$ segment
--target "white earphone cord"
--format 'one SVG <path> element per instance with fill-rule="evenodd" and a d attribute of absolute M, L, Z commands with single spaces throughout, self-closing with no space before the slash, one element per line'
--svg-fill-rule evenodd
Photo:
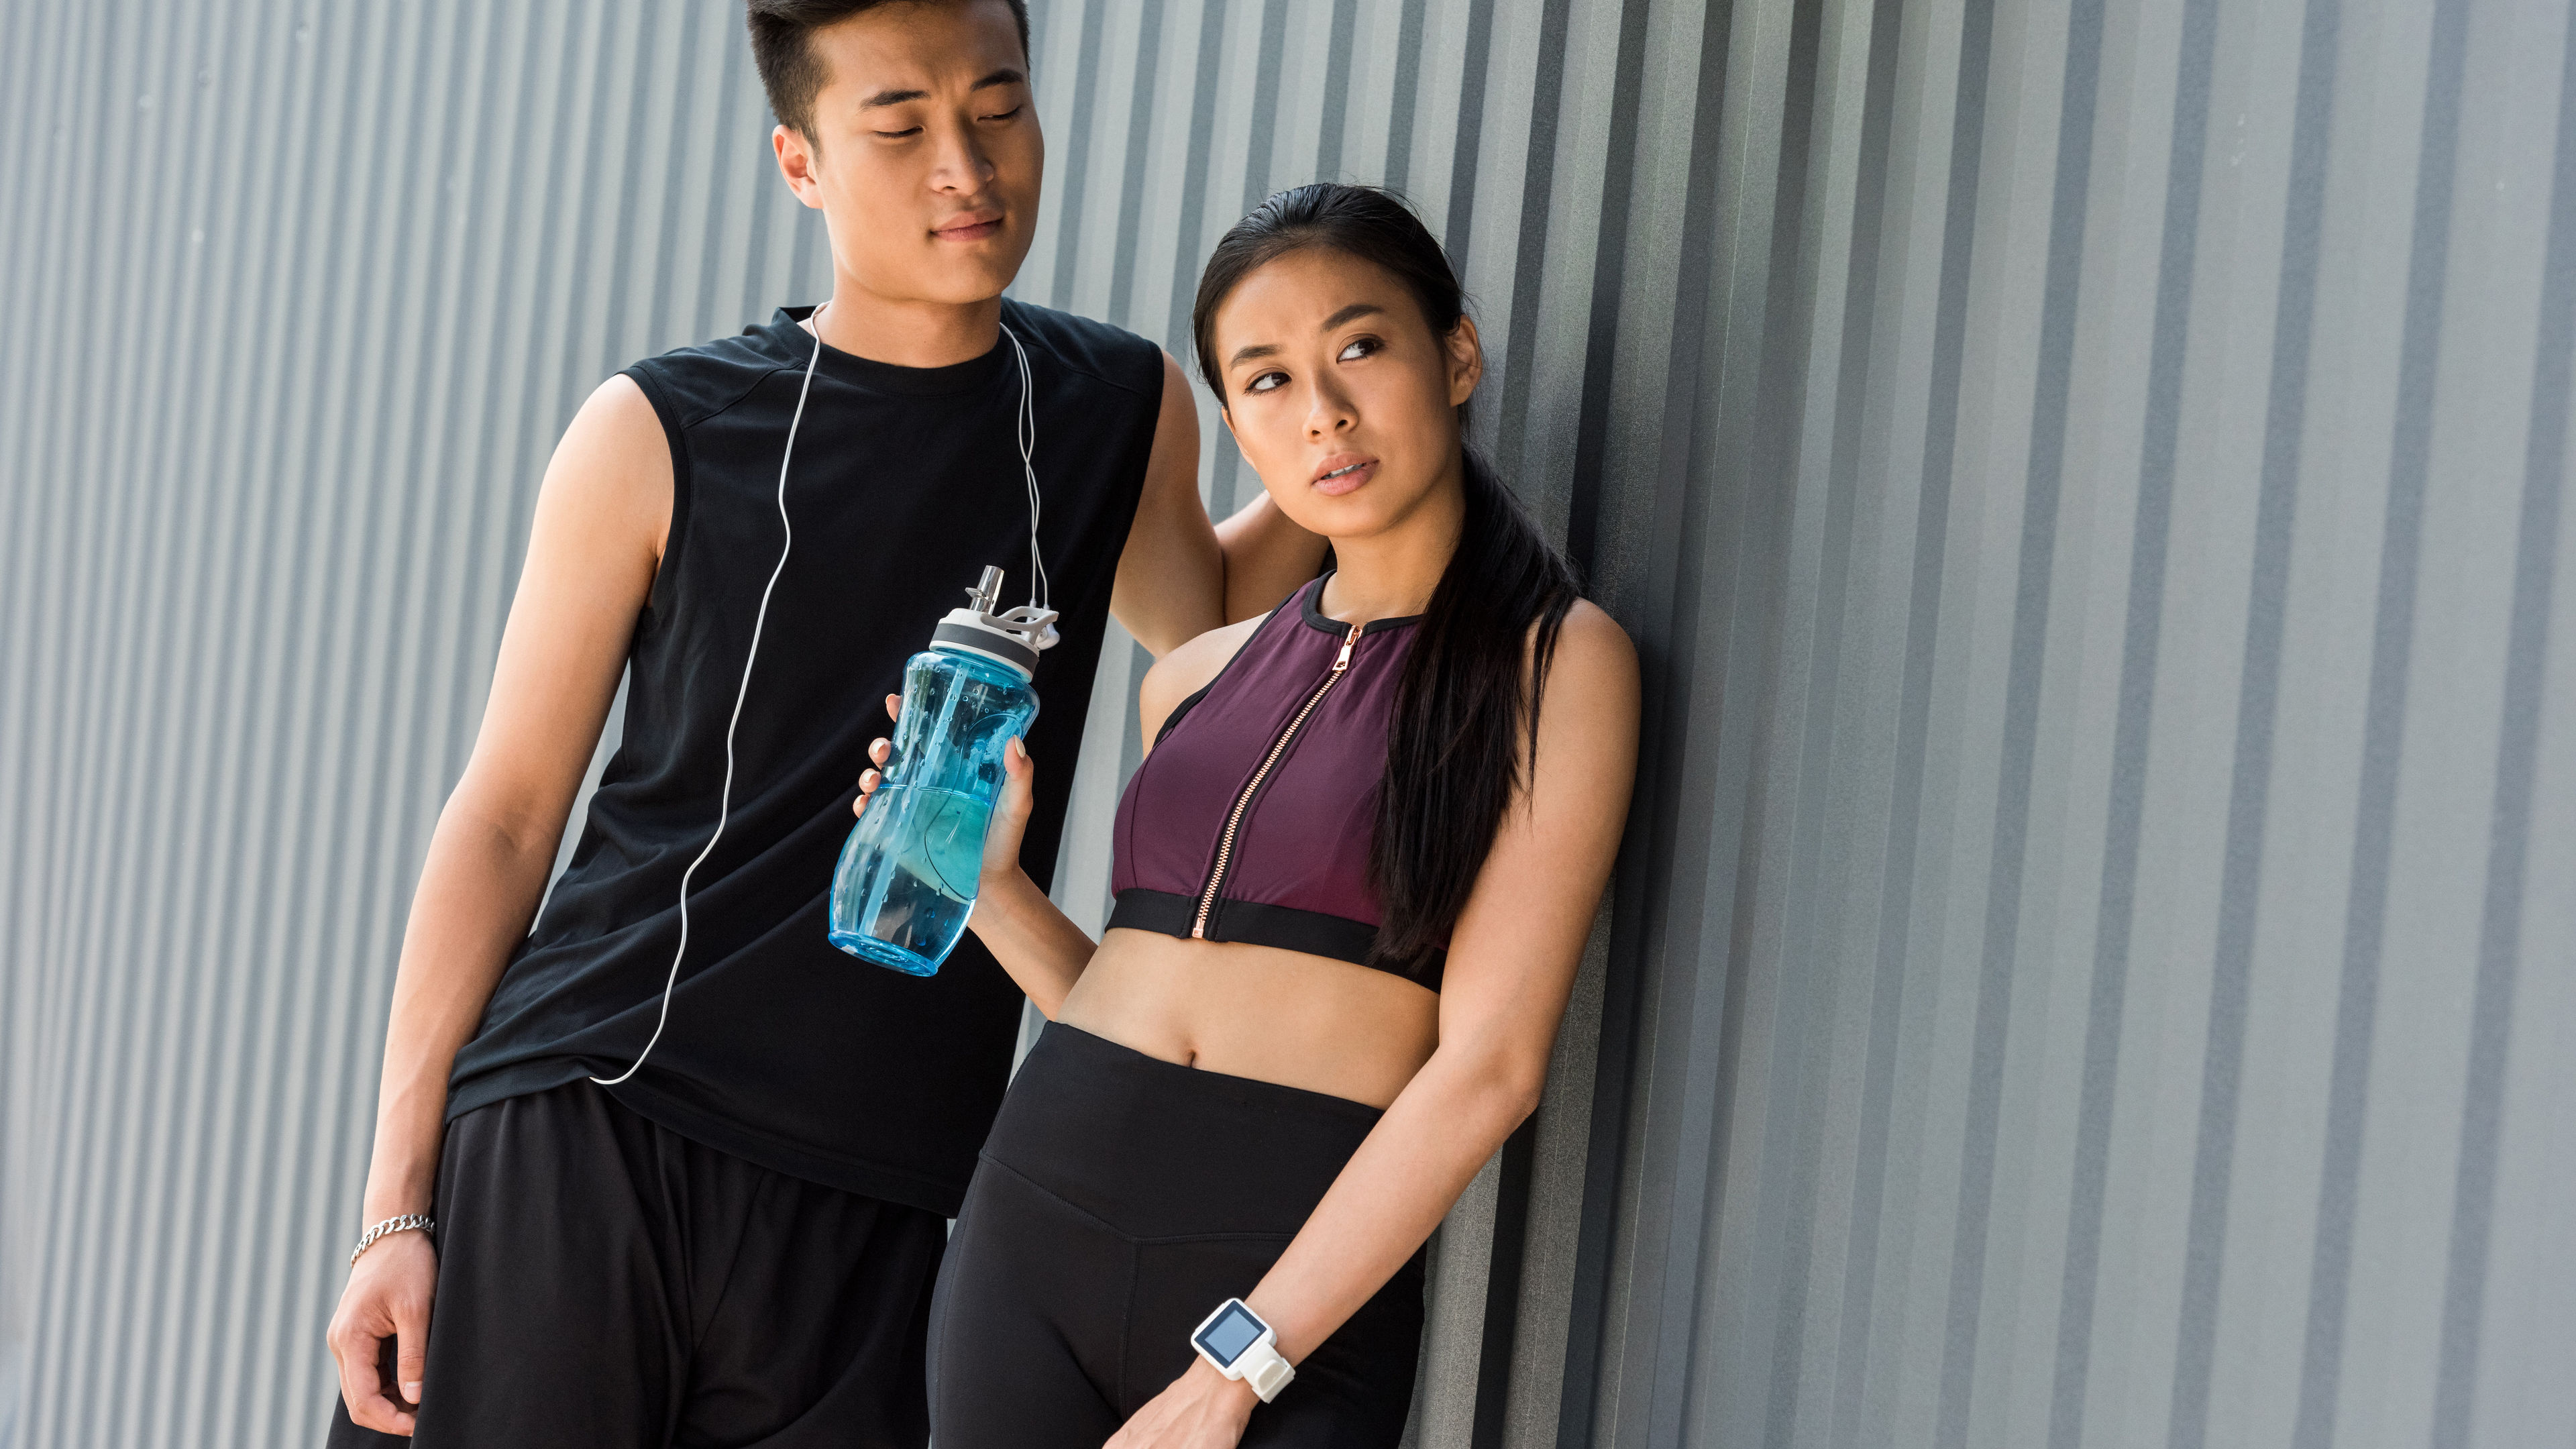
<path fill-rule="evenodd" d="M 1016 432 L 1023 461 L 1025 481 L 1030 512 L 1031 605 L 1042 609 L 1051 608 L 1051 592 L 1039 549 L 1039 530 L 1041 497 L 1033 469 L 1033 450 L 1036 433 L 1031 372 L 1025 349 L 1015 334 L 1005 325 L 1002 330 L 1010 337 L 1015 350 L 1022 387 Z"/>
<path fill-rule="evenodd" d="M 709 841 L 684 872 L 678 893 L 679 939 L 661 998 L 655 1029 L 633 1063 L 615 1078 L 590 1077 L 601 1086 L 620 1085 L 640 1070 L 667 1026 L 671 999 L 689 938 L 688 887 L 696 869 L 711 855 L 729 820 L 730 789 L 734 773 L 734 734 L 747 694 L 772 593 L 792 551 L 793 531 L 786 505 L 786 489 L 795 441 L 823 347 L 819 326 L 822 307 L 809 316 L 816 337 L 783 448 L 777 488 L 777 505 L 785 537 L 779 558 L 761 595 L 748 654 L 725 736 L 726 767 L 720 791 L 719 818 Z M 1048 598 L 1048 588 L 1037 548 L 1040 496 L 1033 470 L 1034 421 L 1031 374 L 1024 346 L 1006 324 L 1001 329 L 1014 345 L 1022 387 L 1017 431 L 1030 510 L 1030 543 L 1034 605 Z"/>

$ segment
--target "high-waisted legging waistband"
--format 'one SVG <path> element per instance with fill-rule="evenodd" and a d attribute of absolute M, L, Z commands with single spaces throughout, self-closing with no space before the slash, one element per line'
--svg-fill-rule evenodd
<path fill-rule="evenodd" d="M 1345 1098 L 1170 1063 L 1061 1023 L 1050 1023 L 1024 1062 L 985 1149 L 986 1154 L 1128 1235 L 1151 1239 L 1219 1231 L 1295 1233 L 1383 1113 Z"/>

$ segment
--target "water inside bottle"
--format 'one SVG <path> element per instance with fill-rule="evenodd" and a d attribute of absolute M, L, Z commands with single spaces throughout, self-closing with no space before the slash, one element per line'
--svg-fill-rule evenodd
<path fill-rule="evenodd" d="M 831 931 L 833 944 L 864 959 L 915 975 L 932 975 L 962 932 L 973 905 L 989 813 L 986 802 L 960 791 L 924 786 L 882 787 L 870 801 L 867 819 L 884 818 L 874 841 L 858 840 L 844 856 L 843 871 L 872 878 L 852 881 L 858 920 L 869 923 L 865 929 Z M 877 870 L 868 871 L 863 847 L 872 843 L 884 847 Z"/>
<path fill-rule="evenodd" d="M 962 934 L 976 894 L 990 809 L 1006 776 L 1000 753 L 1009 739 L 1023 734 L 1036 713 L 1037 699 L 1020 676 L 980 657 L 936 649 L 916 656 L 907 669 L 904 710 L 884 779 L 845 845 L 834 879 L 829 937 L 837 947 L 862 959 L 915 975 L 933 975 Z"/>

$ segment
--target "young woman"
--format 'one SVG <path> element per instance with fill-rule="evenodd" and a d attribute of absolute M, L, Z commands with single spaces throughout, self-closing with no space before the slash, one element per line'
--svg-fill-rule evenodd
<path fill-rule="evenodd" d="M 1399 202 L 1371 188 L 1316 184 L 1274 196 L 1222 239 L 1202 279 L 1193 320 L 1200 364 L 1244 453 L 1289 518 L 1331 539 L 1338 566 L 1264 618 L 1207 633 L 1159 661 L 1140 689 L 1152 751 L 1129 784 L 1116 821 L 1113 915 L 1097 947 L 1038 891 L 1016 864 L 1034 769 L 1017 749 L 988 843 L 974 929 L 1050 1020 L 1009 1092 L 950 1242 L 934 1305 L 929 1376 L 940 1449 L 1112 1444 L 1117 1449 L 1225 1449 L 1234 1445 L 1395 1445 L 1408 1413 L 1422 1320 L 1420 1248 L 1474 1174 L 1538 1102 L 1552 1042 L 1621 832 L 1633 776 L 1638 686 L 1631 646 L 1497 480 L 1462 446 L 1460 413 L 1482 374 L 1478 336 L 1441 248 Z"/>

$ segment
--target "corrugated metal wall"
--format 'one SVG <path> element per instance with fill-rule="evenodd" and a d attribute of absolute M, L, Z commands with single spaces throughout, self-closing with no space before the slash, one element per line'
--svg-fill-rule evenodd
<path fill-rule="evenodd" d="M 1629 14 L 1611 111 L 1622 118 L 1590 323 L 1603 392 L 1594 557 L 1603 592 L 1654 661 L 1651 765 L 1619 890 L 1567 1437 L 1625 1445 L 2541 1445 L 2576 1441 L 2576 1186 L 2565 1145 L 2576 1098 L 2576 651 L 2563 497 L 2576 299 L 2576 41 L 2563 0 L 1752 3 L 1707 16 L 1660 5 Z M 1595 414 L 1546 387 L 1579 447 Z"/>
<path fill-rule="evenodd" d="M 5 657 L 0 657 L 0 919 L 7 955 L 6 1345 L 0 1440 L 30 1448 L 314 1443 L 334 1382 L 319 1345 L 357 1213 L 392 964 L 429 827 L 471 743 L 544 458 L 582 396 L 625 359 L 733 329 L 828 276 L 821 237 L 766 169 L 766 117 L 731 5 L 491 4 L 8 4 L 0 48 L 0 484 L 7 500 Z"/>
<path fill-rule="evenodd" d="M 1326 174 L 1402 185 L 1461 257 L 1495 356 L 1477 432 L 1583 559 L 1650 662 L 1642 806 L 1543 1112 L 1443 1232 L 1425 1442 L 1657 1444 L 2564 1443 L 2576 1435 L 2576 1168 L 2557 1146 L 2576 1106 L 2576 751 L 2563 489 L 2576 321 L 2576 35 L 2559 0 L 1861 0 L 1617 5 L 1584 0 L 1033 0 L 1052 216 L 1019 289 L 1180 345 L 1197 259 L 1267 188 Z M 821 231 L 779 192 L 734 6 L 231 4 L 0 5 L 0 483 L 9 516 L 0 673 L 0 1091 L 0 1445 L 301 1443 L 332 1388 L 318 1345 L 354 1213 L 391 960 L 429 823 L 471 737 L 542 457 L 583 392 L 626 358 L 729 330 L 822 281 Z M 1114 654 L 1077 797 L 1096 844 L 1069 846 L 1064 898 L 1096 912 L 1107 878 L 1097 835 L 1136 743 Z M 1209 430 L 1213 506 L 1257 486 Z"/>

